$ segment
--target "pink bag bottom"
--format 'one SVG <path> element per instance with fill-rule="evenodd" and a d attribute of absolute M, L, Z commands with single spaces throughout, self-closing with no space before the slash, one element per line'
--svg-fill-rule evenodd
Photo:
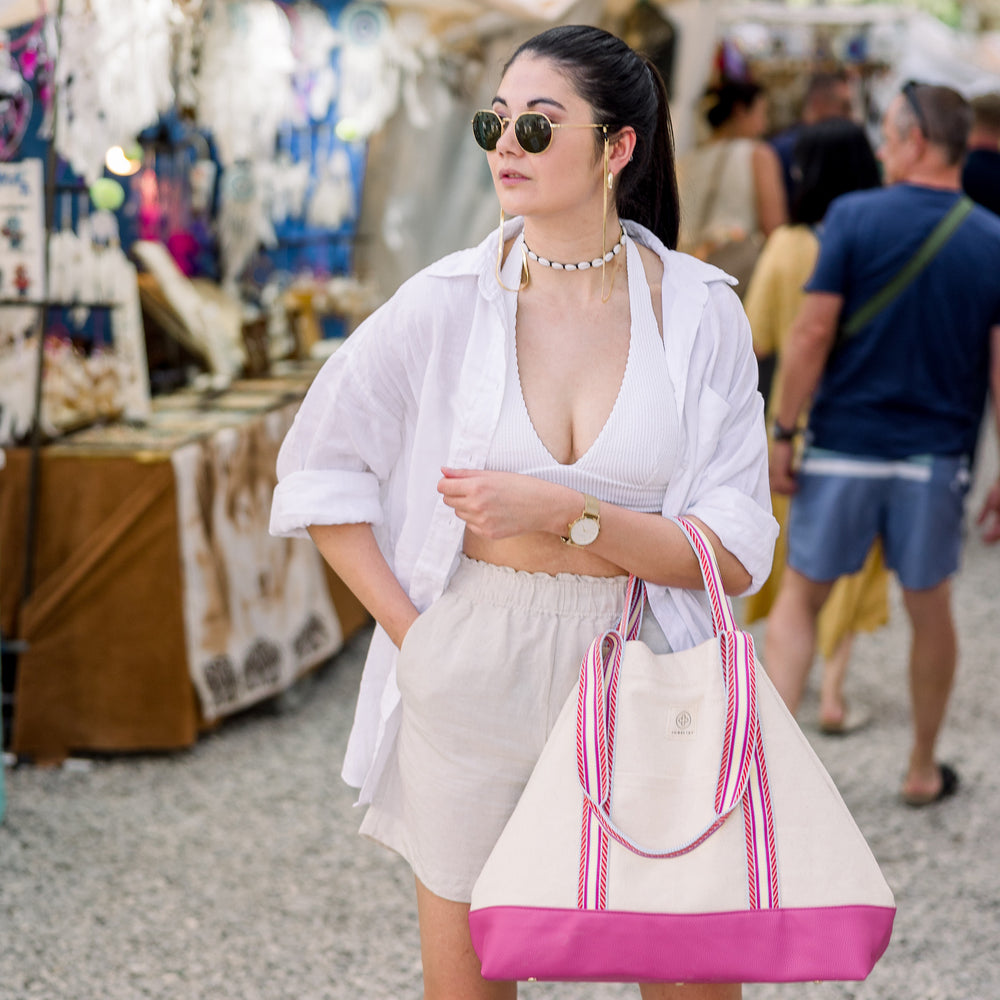
<path fill-rule="evenodd" d="M 701 914 L 671 914 L 516 907 L 488 907 L 470 913 L 472 939 L 486 979 L 627 982 L 793 982 L 827 980 L 863 980 L 888 946 L 895 912 L 894 907 L 844 906 L 838 907 L 763 910 Z"/>

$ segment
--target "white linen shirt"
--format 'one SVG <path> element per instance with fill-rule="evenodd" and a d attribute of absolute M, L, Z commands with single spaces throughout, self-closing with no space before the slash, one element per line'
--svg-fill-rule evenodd
<path fill-rule="evenodd" d="M 442 594 L 459 560 L 465 526 L 436 489 L 442 467 L 482 469 L 498 419 L 506 378 L 506 342 L 513 333 L 517 293 L 500 288 L 495 275 L 498 231 L 477 246 L 445 257 L 406 281 L 391 299 L 365 320 L 319 371 L 280 450 L 270 524 L 271 534 L 304 536 L 312 524 L 370 523 L 387 562 L 420 612 Z M 627 234 L 656 252 L 663 261 L 662 298 L 663 338 L 679 428 L 678 463 L 663 500 L 663 516 L 693 515 L 709 526 L 752 576 L 751 593 L 760 587 L 769 573 L 778 526 L 770 514 L 765 426 L 749 325 L 728 276 L 716 268 L 666 248 L 650 231 L 627 221 Z M 369 803 L 399 730 L 399 694 L 395 681 L 396 648 L 382 628 L 376 626 L 367 658 L 343 768 L 344 781 L 360 790 L 359 802 Z M 707 596 L 701 591 L 648 586 L 648 603 L 673 650 L 688 648 L 713 634 Z M 516 288 L 520 276 L 522 220 L 509 220 L 504 238 L 516 238 L 502 272 L 504 286 Z"/>

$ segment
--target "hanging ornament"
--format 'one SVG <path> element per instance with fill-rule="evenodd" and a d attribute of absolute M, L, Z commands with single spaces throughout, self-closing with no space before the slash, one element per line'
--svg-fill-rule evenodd
<path fill-rule="evenodd" d="M 307 212 L 307 221 L 310 225 L 322 228 L 337 229 L 355 216 L 355 190 L 353 182 L 349 157 L 343 147 L 332 151 L 326 160 L 309 204 Z"/>
<path fill-rule="evenodd" d="M 120 208 L 125 200 L 125 191 L 121 183 L 111 178 L 97 178 L 90 186 L 89 191 L 91 200 L 95 208 L 113 212 Z"/>
<path fill-rule="evenodd" d="M 400 65 L 391 57 L 395 41 L 389 16 L 382 7 L 369 2 L 352 2 L 343 9 L 339 22 L 343 37 L 340 56 L 341 90 L 338 100 L 339 119 L 336 128 L 338 137 L 348 142 L 366 139 L 381 127 L 399 105 Z"/>
<path fill-rule="evenodd" d="M 377 46 L 391 27 L 388 15 L 382 6 L 361 0 L 349 4 L 343 9 L 340 20 L 340 26 L 345 38 L 345 44 L 366 47 Z"/>

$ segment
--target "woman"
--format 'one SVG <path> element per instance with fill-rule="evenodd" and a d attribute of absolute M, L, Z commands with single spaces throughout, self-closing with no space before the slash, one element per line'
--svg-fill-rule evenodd
<path fill-rule="evenodd" d="M 775 230 L 765 245 L 744 301 L 753 332 L 754 351 L 761 359 L 777 354 L 778 362 L 768 406 L 769 420 L 780 404 L 782 375 L 780 359 L 788 333 L 819 252 L 817 233 L 832 199 L 849 191 L 879 186 L 880 174 L 876 158 L 863 129 L 849 120 L 833 119 L 805 127 L 796 143 L 793 165 L 794 190 L 791 224 Z M 824 661 L 818 720 L 821 731 L 838 735 L 857 727 L 865 718 L 859 710 L 849 714 L 843 691 L 854 635 L 860 631 L 874 631 L 888 621 L 888 577 L 877 542 L 860 572 L 838 581 L 819 618 L 818 645 Z M 774 566 L 765 587 L 744 602 L 744 617 L 749 623 L 767 616 L 777 593 L 786 556 L 783 530 L 776 548 Z M 786 495 L 772 494 L 773 513 L 784 528 L 790 499 Z"/>
<path fill-rule="evenodd" d="M 620 616 L 628 571 L 649 581 L 646 639 L 662 648 L 691 646 L 711 633 L 698 564 L 679 527 L 664 515 L 686 514 L 703 524 L 718 550 L 725 586 L 738 594 L 760 584 L 768 572 L 776 527 L 769 513 L 765 437 L 748 324 L 735 296 L 717 271 L 666 249 L 677 237 L 677 202 L 665 88 L 652 66 L 612 35 L 588 26 L 550 29 L 520 46 L 507 66 L 491 108 L 475 115 L 474 134 L 485 150 L 502 210 L 500 230 L 476 248 L 451 255 L 412 278 L 332 356 L 307 396 L 280 455 L 272 531 L 311 534 L 328 562 L 377 619 L 344 771 L 369 805 L 361 831 L 402 853 L 415 872 L 426 998 L 511 998 L 517 984 L 483 981 L 468 933 L 471 886 L 520 795 L 592 638 Z M 737 997 L 740 987 L 643 986 L 643 997 Z"/>
<path fill-rule="evenodd" d="M 680 248 L 705 259 L 743 271 L 735 276 L 748 282 L 762 240 L 787 220 L 786 197 L 780 161 L 773 148 L 762 140 L 767 128 L 767 95 L 761 87 L 749 81 L 727 81 L 707 91 L 705 116 L 711 130 L 709 141 L 687 152 L 679 161 L 678 170 L 682 211 Z M 746 247 L 739 255 L 738 246 Z"/>

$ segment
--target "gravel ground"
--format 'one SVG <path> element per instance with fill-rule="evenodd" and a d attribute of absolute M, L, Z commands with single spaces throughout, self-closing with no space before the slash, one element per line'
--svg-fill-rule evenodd
<path fill-rule="evenodd" d="M 233 718 L 186 753 L 73 761 L 56 770 L 19 766 L 7 770 L 8 815 L 0 830 L 0 999 L 5 1000 L 188 1000 L 337 1000 L 420 996 L 418 941 L 409 871 L 398 858 L 355 835 L 360 816 L 338 775 L 366 643 L 363 635 L 332 661 L 275 702 Z M 823 737 L 810 724 L 816 705 L 814 690 L 802 709 L 803 726 L 866 834 L 896 895 L 898 911 L 893 939 L 882 961 L 864 984 L 747 985 L 745 1000 L 877 1000 L 995 1000 L 1000 994 L 1000 772 L 994 762 L 1000 679 L 996 634 L 1000 548 L 987 549 L 971 531 L 955 593 L 962 648 L 960 673 L 939 753 L 958 768 L 963 784 L 954 800 L 921 810 L 907 809 L 896 798 L 910 735 L 905 661 L 908 635 L 898 597 L 894 592 L 891 626 L 858 642 L 847 693 L 871 711 L 871 725 L 847 737 Z M 637 996 L 634 987 L 528 984 L 521 996 L 551 1000 Z M 984 448 L 983 481 L 995 473 L 995 443 Z"/>

